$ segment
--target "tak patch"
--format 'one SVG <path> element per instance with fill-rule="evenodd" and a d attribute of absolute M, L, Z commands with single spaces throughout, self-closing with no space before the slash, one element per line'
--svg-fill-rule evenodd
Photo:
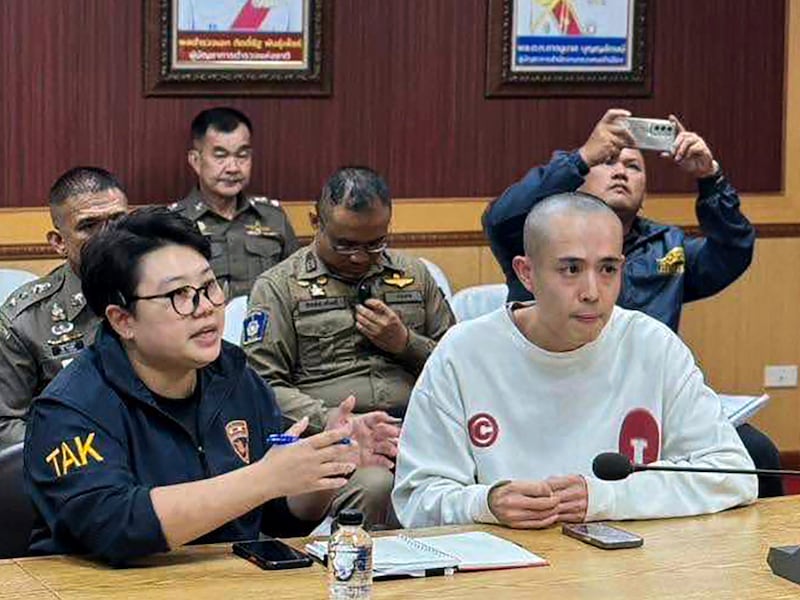
<path fill-rule="evenodd" d="M 76 436 L 71 440 L 64 441 L 45 457 L 45 461 L 50 464 L 54 471 L 57 479 L 67 474 L 70 469 L 85 467 L 89 464 L 89 458 L 98 463 L 104 461 L 103 456 L 94 448 L 95 432 L 91 432 L 83 440 L 80 436 Z"/>
<path fill-rule="evenodd" d="M 243 420 L 235 420 L 226 424 L 225 429 L 229 442 L 240 459 L 246 464 L 250 464 L 249 449 L 249 434 L 247 422 Z"/>
<path fill-rule="evenodd" d="M 495 443 L 499 435 L 499 427 L 496 419 L 487 413 L 479 413 L 472 416 L 468 422 L 468 430 L 471 442 L 477 447 L 482 448 L 488 447 Z"/>
<path fill-rule="evenodd" d="M 247 316 L 243 323 L 243 334 L 242 345 L 245 346 L 257 342 L 263 341 L 266 333 L 269 321 L 269 315 L 268 311 L 258 310 Z"/>

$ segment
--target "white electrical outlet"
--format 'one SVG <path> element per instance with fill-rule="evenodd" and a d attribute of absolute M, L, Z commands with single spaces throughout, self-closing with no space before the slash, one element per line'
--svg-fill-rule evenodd
<path fill-rule="evenodd" d="M 798 383 L 798 365 L 769 365 L 764 367 L 764 387 L 777 388 L 786 388 L 797 387 Z"/>

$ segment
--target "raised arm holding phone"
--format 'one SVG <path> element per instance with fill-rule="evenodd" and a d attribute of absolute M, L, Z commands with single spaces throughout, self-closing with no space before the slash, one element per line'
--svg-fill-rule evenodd
<path fill-rule="evenodd" d="M 659 223 L 640 216 L 646 193 L 646 168 L 644 154 L 636 148 L 636 140 L 626 121 L 632 114 L 626 110 L 612 107 L 597 122 L 584 144 L 573 151 L 557 151 L 548 164 L 532 168 L 522 179 L 505 190 L 484 212 L 483 225 L 493 252 L 505 275 L 509 289 L 509 300 L 530 300 L 532 296 L 519 280 L 512 267 L 513 257 L 523 255 L 523 231 L 525 219 L 532 208 L 544 198 L 557 193 L 580 191 L 599 197 L 618 215 L 624 227 L 622 289 L 616 304 L 624 308 L 639 310 L 659 320 L 677 332 L 683 304 L 712 296 L 733 283 L 750 265 L 755 243 L 755 229 L 741 210 L 739 196 L 724 174 L 707 143 L 699 134 L 687 130 L 673 114 L 668 117 L 676 127 L 676 136 L 669 153 L 654 159 L 671 161 L 697 179 L 698 193 L 695 210 L 703 236 L 688 238 L 680 227 Z M 737 429 L 758 468 L 779 468 L 778 450 L 769 438 L 746 423 Z M 781 481 L 765 479 L 759 481 L 761 497 L 782 495 Z"/>

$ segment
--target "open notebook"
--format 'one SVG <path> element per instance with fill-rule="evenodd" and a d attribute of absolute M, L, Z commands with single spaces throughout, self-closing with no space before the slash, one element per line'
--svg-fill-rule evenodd
<path fill-rule="evenodd" d="M 437 574 L 451 574 L 456 570 L 481 570 L 548 565 L 547 561 L 512 542 L 485 532 L 470 532 L 419 538 L 414 538 L 404 535 L 373 538 L 373 572 L 375 578 L 401 576 L 419 577 Z M 327 540 L 308 543 L 305 548 L 308 553 L 324 561 L 327 554 Z"/>

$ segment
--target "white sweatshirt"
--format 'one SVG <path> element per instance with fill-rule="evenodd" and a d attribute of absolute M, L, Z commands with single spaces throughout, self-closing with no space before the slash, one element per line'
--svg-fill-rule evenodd
<path fill-rule="evenodd" d="M 669 328 L 645 314 L 616 307 L 598 339 L 574 351 L 553 354 L 534 345 L 515 327 L 508 306 L 481 318 L 459 324 L 447 333 L 429 358 L 412 393 L 402 430 L 393 497 L 395 509 L 404 527 L 416 527 L 477 522 L 497 523 L 486 502 L 491 485 L 502 480 L 543 480 L 550 476 L 582 474 L 588 483 L 587 520 L 672 517 L 714 512 L 756 500 L 757 477 L 741 475 L 640 472 L 618 482 L 600 481 L 592 476 L 592 461 L 599 452 L 618 451 L 637 461 L 691 466 L 754 468 L 737 434 L 724 415 L 717 395 L 706 385 L 689 349 Z"/>

